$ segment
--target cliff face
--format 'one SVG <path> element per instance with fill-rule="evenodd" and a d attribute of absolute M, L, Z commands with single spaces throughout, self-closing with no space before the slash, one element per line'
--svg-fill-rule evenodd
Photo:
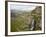
<path fill-rule="evenodd" d="M 41 24 L 42 20 L 41 22 L 42 19 L 41 16 L 42 18 L 41 14 L 42 16 L 42 11 L 41 10 L 42 8 L 43 7 L 39 6 L 37 7 L 32 11 L 31 15 L 35 21 L 36 22 L 35 27 L 34 29 L 37 30 L 41 30 L 42 22 Z"/>

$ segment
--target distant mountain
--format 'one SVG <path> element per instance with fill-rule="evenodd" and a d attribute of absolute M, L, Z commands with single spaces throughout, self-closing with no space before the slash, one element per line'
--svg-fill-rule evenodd
<path fill-rule="evenodd" d="M 30 11 L 26 10 L 28 11 L 21 10 L 17 10 L 13 9 L 15 10 L 11 10 L 11 13 L 21 14 L 24 13 L 31 12 L 31 9 Z"/>
<path fill-rule="evenodd" d="M 25 15 L 30 14 L 31 14 L 31 11 L 27 11 L 29 12 L 25 11 L 17 10 L 11 10 L 11 15 L 12 17 L 17 16 Z"/>
<path fill-rule="evenodd" d="M 11 13 L 22 13 L 24 11 L 16 10 L 11 10 Z"/>

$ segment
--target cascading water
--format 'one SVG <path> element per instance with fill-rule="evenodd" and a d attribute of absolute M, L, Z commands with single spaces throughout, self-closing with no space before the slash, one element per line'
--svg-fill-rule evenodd
<path fill-rule="evenodd" d="M 32 18 L 33 19 L 29 20 L 29 31 L 32 30 L 34 30 L 35 26 L 35 24 L 36 24 L 34 19 Z"/>
<path fill-rule="evenodd" d="M 34 19 L 32 20 L 31 29 L 29 30 L 33 30 L 34 28 Z"/>

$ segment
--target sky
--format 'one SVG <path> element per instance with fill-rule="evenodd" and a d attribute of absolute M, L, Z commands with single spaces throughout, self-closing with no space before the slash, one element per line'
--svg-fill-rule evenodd
<path fill-rule="evenodd" d="M 13 9 L 18 10 L 23 10 L 27 11 L 28 10 L 32 10 L 36 8 L 36 6 L 29 5 L 21 4 L 10 4 L 10 9 L 13 10 Z"/>

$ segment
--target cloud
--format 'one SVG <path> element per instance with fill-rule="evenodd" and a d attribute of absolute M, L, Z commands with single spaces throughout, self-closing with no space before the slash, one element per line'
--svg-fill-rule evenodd
<path fill-rule="evenodd" d="M 36 8 L 36 6 L 26 4 L 20 3 L 21 4 L 18 3 L 16 4 L 12 4 L 10 5 L 10 9 L 21 10 L 32 10 Z"/>

